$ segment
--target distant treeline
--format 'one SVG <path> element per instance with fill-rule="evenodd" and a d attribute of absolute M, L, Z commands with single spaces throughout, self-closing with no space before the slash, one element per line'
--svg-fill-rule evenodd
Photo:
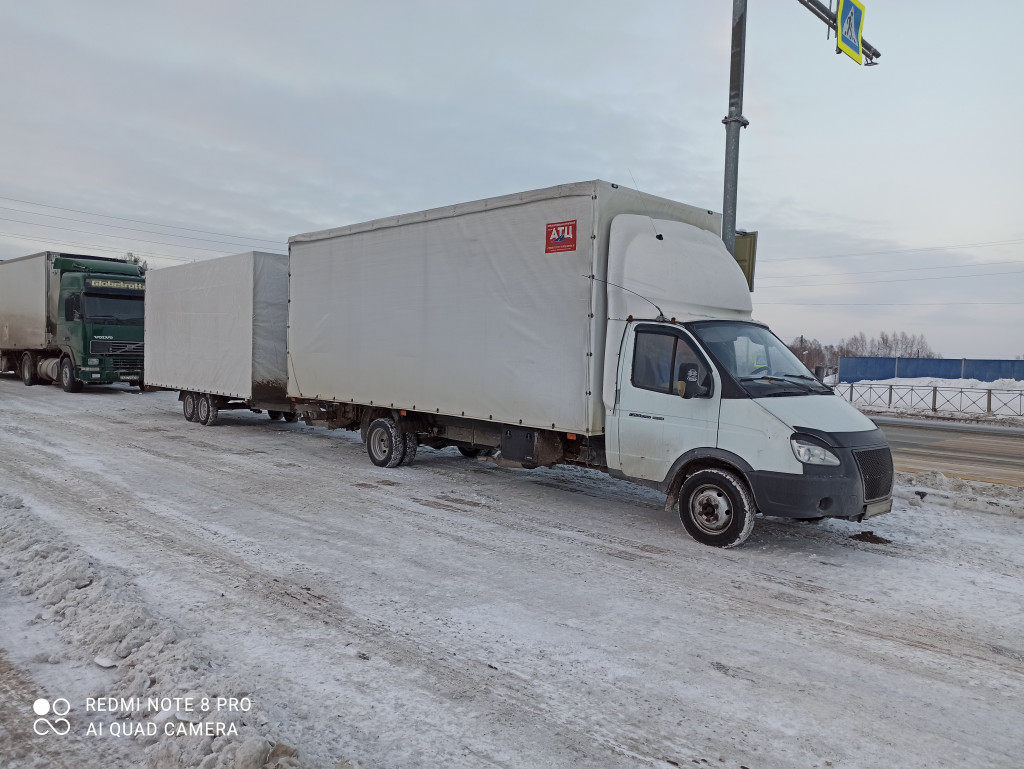
<path fill-rule="evenodd" d="M 881 331 L 877 337 L 869 338 L 862 332 L 847 338 L 841 339 L 838 344 L 823 345 L 816 339 L 800 336 L 795 338 L 787 347 L 812 371 L 817 365 L 833 369 L 838 366 L 840 357 L 860 357 L 943 358 L 941 354 L 934 352 L 930 347 L 924 335 L 915 335 L 895 331 L 890 334 Z"/>

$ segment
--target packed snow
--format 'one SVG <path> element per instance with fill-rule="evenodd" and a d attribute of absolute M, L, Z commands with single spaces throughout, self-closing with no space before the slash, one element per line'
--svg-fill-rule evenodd
<path fill-rule="evenodd" d="M 76 396 L 0 376 L 0 752 L 9 767 L 310 767 L 662 767 L 700 765 L 756 769 L 824 767 L 1019 767 L 1024 746 L 1024 489 L 923 474 L 898 476 L 893 512 L 861 523 L 760 520 L 745 547 L 723 552 L 690 541 L 658 493 L 573 467 L 523 472 L 424 448 L 413 466 L 388 471 L 370 464 L 356 434 L 277 422 L 246 412 L 224 413 L 217 428 L 184 422 L 175 395 L 99 386 Z M 36 733 L 38 719 L 60 726 L 57 708 L 40 717 L 33 705 L 67 701 L 68 734 Z M 249 710 L 219 708 L 216 703 L 247 702 Z"/>

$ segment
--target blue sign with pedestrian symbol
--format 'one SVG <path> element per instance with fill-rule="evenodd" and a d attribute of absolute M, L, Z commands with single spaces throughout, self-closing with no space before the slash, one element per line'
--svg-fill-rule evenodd
<path fill-rule="evenodd" d="M 859 64 L 863 64 L 863 44 L 864 6 L 857 0 L 839 0 L 836 16 L 837 36 L 837 49 L 847 54 Z"/>

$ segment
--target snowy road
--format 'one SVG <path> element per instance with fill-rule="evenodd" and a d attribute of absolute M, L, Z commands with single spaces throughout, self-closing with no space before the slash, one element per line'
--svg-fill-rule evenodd
<path fill-rule="evenodd" d="M 989 425 L 976 425 L 876 417 L 875 422 L 882 428 L 891 446 L 896 469 L 905 472 L 918 472 L 935 470 L 964 479 L 1024 486 L 1024 429 Z"/>
<path fill-rule="evenodd" d="M 177 681 L 160 674 L 134 677 L 137 688 L 200 689 L 225 678 L 255 703 L 245 722 L 298 751 L 307 767 L 551 767 L 714 766 L 757 769 L 825 767 L 1020 767 L 1024 750 L 1024 522 L 1022 489 L 902 475 L 894 512 L 863 524 L 760 521 L 746 547 L 723 552 L 694 543 L 653 492 L 573 468 L 521 472 L 424 448 L 413 466 L 389 471 L 371 466 L 356 435 L 270 421 L 264 416 L 226 412 L 217 428 L 185 423 L 174 395 L 108 387 L 73 395 L 0 377 L 0 496 L 20 499 L 0 514 L 0 583 L 0 690 L 23 693 L 24 721 L 0 723 L 0 742 L 32 756 L 31 703 L 41 692 L 73 702 L 104 694 L 116 679 L 91 661 L 105 649 L 122 681 L 143 651 L 123 657 L 22 584 L 34 574 L 24 542 L 57 537 L 56 553 L 79 548 L 95 573 L 79 580 L 87 592 L 101 583 L 148 617 L 148 634 L 168 631 L 198 655 Z M 71 734 L 61 746 L 70 767 L 117 765 L 112 755 L 165 767 L 155 750 L 176 736 L 158 742 Z M 219 765 L 206 746 L 191 765 Z M 47 743 L 45 765 L 53 766 L 54 743 Z"/>

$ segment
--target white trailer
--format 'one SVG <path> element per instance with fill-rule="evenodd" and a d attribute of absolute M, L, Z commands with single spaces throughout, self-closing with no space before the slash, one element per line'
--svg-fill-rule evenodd
<path fill-rule="evenodd" d="M 150 271 L 148 283 L 145 359 L 147 386 L 178 390 L 185 418 L 208 426 L 216 423 L 220 409 L 267 410 L 272 419 L 298 420 L 294 404 L 287 399 L 286 338 L 288 290 L 288 256 L 277 253 L 250 252 Z"/>
<path fill-rule="evenodd" d="M 752 321 L 748 282 L 720 240 L 721 215 L 598 180 L 473 202 L 292 237 L 290 241 L 288 396 L 307 404 L 311 423 L 362 430 L 372 462 L 391 468 L 411 459 L 418 444 L 459 447 L 466 455 L 500 451 L 500 460 L 528 467 L 566 463 L 591 466 L 666 491 L 668 507 L 678 503 L 684 526 L 699 541 L 718 546 L 738 545 L 749 535 L 756 513 L 807 518 L 828 516 L 859 519 L 891 508 L 892 462 L 885 438 L 872 423 L 818 382 L 764 325 Z"/>

